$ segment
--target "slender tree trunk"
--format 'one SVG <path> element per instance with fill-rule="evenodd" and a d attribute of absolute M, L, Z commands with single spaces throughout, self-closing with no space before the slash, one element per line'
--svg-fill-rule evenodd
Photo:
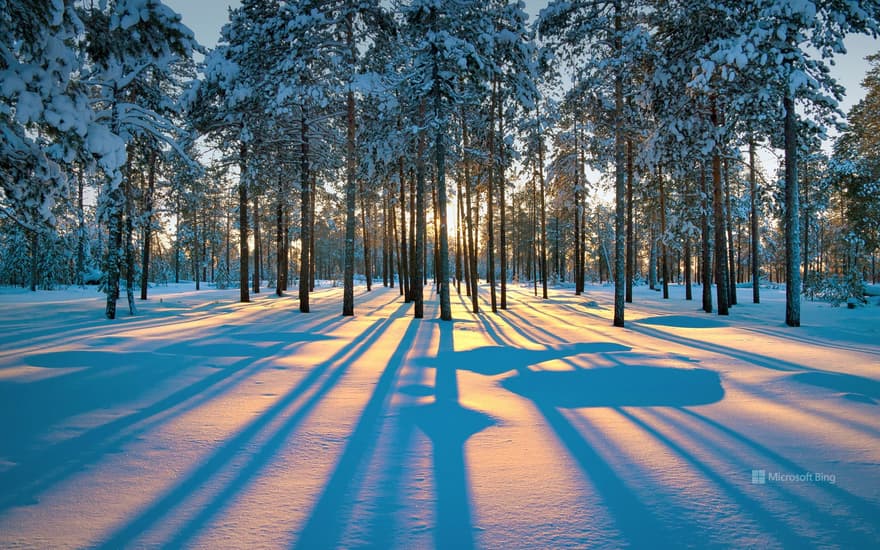
<path fill-rule="evenodd" d="M 439 256 L 439 278 L 438 283 L 441 315 L 441 320 L 448 321 L 452 320 L 450 291 L 449 284 L 449 259 L 447 207 L 447 193 L 445 177 L 445 156 L 446 152 L 445 135 L 445 127 L 442 116 L 441 91 L 438 83 L 439 77 L 439 67 L 435 51 L 435 64 L 433 69 L 435 82 L 434 97 L 434 113 L 437 124 L 435 144 L 436 166 L 436 178 L 437 200 L 439 213 L 440 227 L 439 241 L 440 245 Z"/>
<path fill-rule="evenodd" d="M 690 235 L 684 235 L 684 268 L 685 290 L 685 299 L 690 302 L 693 298 L 692 281 L 692 260 L 691 239 Z"/>
<path fill-rule="evenodd" d="M 284 204 L 287 195 L 284 183 L 284 176 L 279 174 L 279 195 L 276 200 L 276 247 L 277 251 L 276 258 L 276 277 L 275 292 L 277 296 L 283 296 L 286 285 L 284 267 L 287 262 L 287 253 L 285 237 L 286 231 L 285 225 Z"/>
<path fill-rule="evenodd" d="M 424 318 L 424 304 L 423 289 L 425 261 L 426 223 L 425 186 L 425 164 L 424 160 L 425 142 L 424 128 L 419 133 L 418 139 L 416 165 L 416 207 L 415 211 L 416 223 L 416 236 L 414 266 L 415 275 L 413 282 L 414 318 Z M 420 104 L 419 113 L 420 122 L 424 122 L 425 103 L 423 99 Z"/>
<path fill-rule="evenodd" d="M 475 223 L 473 218 L 472 195 L 472 187 L 469 156 L 467 151 L 469 146 L 468 134 L 466 118 L 462 112 L 463 144 L 464 184 L 466 199 L 466 214 L 465 218 L 467 226 L 468 254 L 467 259 L 469 266 L 469 275 L 468 283 L 470 287 L 471 304 L 473 313 L 479 313 L 478 284 L 477 259 L 477 251 L 475 239 Z"/>
<path fill-rule="evenodd" d="M 488 145 L 489 154 L 488 169 L 487 208 L 487 279 L 489 284 L 491 309 L 493 313 L 497 312 L 497 298 L 495 284 L 495 272 L 494 209 L 493 200 L 494 196 L 495 158 L 495 144 L 494 127 L 497 98 L 497 81 L 493 81 L 489 122 Z"/>
<path fill-rule="evenodd" d="M 368 206 L 364 194 L 363 186 L 361 185 L 360 191 L 361 195 L 361 218 L 363 241 L 363 246 L 364 266 L 366 285 L 368 292 L 372 290 L 372 274 L 371 251 L 371 244 L 369 227 L 371 223 L 368 213 Z"/>
<path fill-rule="evenodd" d="M 82 168 L 76 171 L 77 183 L 77 217 L 78 221 L 77 232 L 76 274 L 76 284 L 80 286 L 84 286 L 85 256 L 85 245 L 86 235 L 84 205 L 84 180 Z"/>
<path fill-rule="evenodd" d="M 260 208 L 258 195 L 256 193 L 253 198 L 253 226 L 254 242 L 253 265 L 254 270 L 253 275 L 253 293 L 256 294 L 260 293 L 260 287 L 262 275 L 262 266 L 261 262 L 262 248 L 260 225 Z"/>
<path fill-rule="evenodd" d="M 148 294 L 149 270 L 151 258 L 152 230 L 153 198 L 155 187 L 156 168 L 157 160 L 157 154 L 154 149 L 150 154 L 147 182 L 147 192 L 145 198 L 145 218 L 143 234 L 142 265 L 140 288 L 140 300 L 147 300 Z"/>
<path fill-rule="evenodd" d="M 315 228 L 317 193 L 317 181 L 314 174 L 310 174 L 309 184 L 311 189 L 310 194 L 309 234 L 309 239 L 308 243 L 309 249 L 309 292 L 314 292 L 315 288 L 317 266 L 316 255 L 316 233 Z"/>
<path fill-rule="evenodd" d="M 798 151 L 797 123 L 794 98 L 787 92 L 782 103 L 785 111 L 784 126 L 785 156 L 785 210 L 784 214 L 785 226 L 785 254 L 786 302 L 785 323 L 789 326 L 800 327 L 800 292 L 801 288 L 800 273 L 801 254 L 800 245 L 798 172 L 797 167 Z"/>
<path fill-rule="evenodd" d="M 247 162 L 247 156 L 248 152 L 246 143 L 242 143 L 240 147 L 240 179 L 238 187 L 239 195 L 239 224 L 240 256 L 239 260 L 240 268 L 240 302 L 249 302 L 249 266 L 250 254 L 248 242 L 248 217 Z"/>
<path fill-rule="evenodd" d="M 356 214 L 356 200 L 355 117 L 355 98 L 353 88 L 354 84 L 350 80 L 348 88 L 346 103 L 347 107 L 346 162 L 346 184 L 345 188 L 346 220 L 345 225 L 343 297 L 343 316 L 354 316 L 354 258 Z M 353 73 L 355 69 L 354 64 L 357 57 L 354 42 L 354 25 L 353 16 L 349 13 L 346 17 L 346 44 L 349 50 L 350 69 Z"/>
<path fill-rule="evenodd" d="M 666 213 L 666 195 L 663 175 L 658 168 L 658 183 L 660 199 L 660 240 L 659 244 L 661 273 L 662 281 L 662 291 L 663 299 L 669 299 L 669 290 L 668 281 L 669 277 L 668 260 L 668 253 L 666 243 L 667 232 Z"/>
<path fill-rule="evenodd" d="M 497 141 L 498 145 L 497 169 L 499 192 L 500 234 L 499 236 L 500 274 L 501 278 L 500 287 L 500 309 L 507 309 L 507 272 L 508 268 L 507 259 L 507 235 L 506 212 L 506 185 L 504 169 L 504 128 L 503 105 L 503 98 L 499 96 L 496 101 L 498 113 L 498 124 L 499 132 Z"/>
<path fill-rule="evenodd" d="M 457 293 L 461 295 L 461 282 L 463 275 L 463 266 L 462 261 L 463 249 L 463 236 L 462 225 L 463 221 L 462 210 L 463 208 L 461 179 L 457 179 L 456 183 L 457 187 L 456 204 L 456 236 L 455 259 L 455 276 Z"/>
<path fill-rule="evenodd" d="M 728 273 L 729 305 L 737 305 L 737 300 L 736 292 L 737 274 L 735 252 L 732 230 L 731 194 L 730 187 L 729 161 L 725 157 L 724 162 L 725 219 L 726 239 L 728 254 Z"/>
<path fill-rule="evenodd" d="M 625 303 L 633 303 L 633 283 L 635 272 L 635 253 L 634 232 L 633 199 L 633 181 L 634 177 L 633 156 L 633 146 L 631 138 L 626 140 L 626 163 L 627 167 L 626 190 L 626 276 Z"/>
<path fill-rule="evenodd" d="M 712 159 L 714 237 L 715 245 L 715 267 L 716 291 L 718 306 L 718 315 L 729 315 L 729 297 L 727 261 L 727 253 L 723 194 L 721 153 L 717 146 Z M 721 126 L 721 117 L 713 102 L 712 115 L 712 121 L 715 126 Z"/>
<path fill-rule="evenodd" d="M 400 247 L 399 258 L 400 266 L 401 292 L 403 293 L 405 303 L 411 302 L 411 283 L 407 237 L 406 208 L 406 196 L 405 192 L 406 186 L 403 159 L 401 158 L 399 162 L 399 192 L 400 214 Z"/>
<path fill-rule="evenodd" d="M 389 264 L 391 261 L 389 257 L 389 223 L 388 190 L 388 185 L 386 181 L 383 186 L 382 201 L 382 271 L 383 287 L 388 287 L 389 273 Z"/>
<path fill-rule="evenodd" d="M 540 254 L 540 265 L 542 284 L 542 299 L 548 299 L 548 275 L 547 252 L 547 235 L 546 212 L 546 196 L 544 170 L 544 158 L 543 135 L 539 135 L 538 156 L 538 163 L 540 191 L 539 193 L 540 201 L 540 229 L 541 233 Z"/>
<path fill-rule="evenodd" d="M 624 114 L 623 77 L 621 70 L 617 69 L 615 77 L 615 176 L 615 254 L 614 277 L 614 310 L 613 325 L 622 328 L 625 324 L 625 220 L 626 215 L 625 172 L 625 155 L 623 121 Z M 620 2 L 616 0 L 615 5 L 614 25 L 615 29 L 615 52 L 622 52 L 622 27 Z"/>
<path fill-rule="evenodd" d="M 711 291 L 712 271 L 710 267 L 711 263 L 711 232 L 709 220 L 709 193 L 705 167 L 701 162 L 700 174 L 701 204 L 701 248 L 702 304 L 704 312 L 709 313 L 713 312 L 713 307 Z"/>
<path fill-rule="evenodd" d="M 760 282 L 759 278 L 760 270 L 760 238 L 758 228 L 758 218 L 759 214 L 758 210 L 757 189 L 756 158 L 755 144 L 754 139 L 750 139 L 749 144 L 749 174 L 750 196 L 750 208 L 751 272 L 753 296 L 753 303 L 757 304 L 760 303 Z"/>

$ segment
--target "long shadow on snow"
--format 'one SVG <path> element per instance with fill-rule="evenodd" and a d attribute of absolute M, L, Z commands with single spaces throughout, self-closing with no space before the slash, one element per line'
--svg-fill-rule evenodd
<path fill-rule="evenodd" d="M 289 415 L 283 423 L 260 447 L 257 453 L 249 457 L 235 474 L 210 500 L 210 504 L 197 512 L 165 545 L 171 547 L 185 546 L 245 488 L 272 460 L 296 428 L 342 378 L 354 362 L 380 338 L 389 324 L 406 313 L 406 306 L 402 305 L 389 318 L 377 320 L 330 358 L 312 369 L 307 376 L 261 415 L 224 443 L 186 477 L 136 516 L 110 534 L 99 547 L 108 549 L 129 546 L 140 536 L 185 502 L 205 485 L 215 479 L 240 452 L 277 418 L 285 414 Z M 305 402 L 296 409 L 290 410 L 295 401 L 320 381 L 319 386 Z"/>
<path fill-rule="evenodd" d="M 880 542 L 880 524 L 877 519 L 880 515 L 880 503 L 870 501 L 849 492 L 836 484 L 822 484 L 821 489 L 844 504 L 838 510 L 839 517 L 832 517 L 817 509 L 815 502 L 806 503 L 813 522 L 825 526 L 833 522 L 838 529 L 835 544 L 839 544 L 843 547 L 858 548 L 877 547 Z M 743 479 L 747 479 L 749 470 L 753 468 L 765 468 L 771 464 L 781 466 L 788 473 L 803 473 L 811 470 L 733 429 L 704 415 L 688 409 L 681 409 L 680 412 L 713 429 L 748 449 L 764 457 L 761 463 L 743 465 Z M 678 429 L 691 432 L 692 436 L 706 439 L 706 435 L 691 428 L 687 428 L 679 424 Z M 787 491 L 786 499 L 803 501 L 803 497 L 792 491 Z M 776 488 L 783 489 L 777 484 Z"/>
<path fill-rule="evenodd" d="M 457 378 L 458 352 L 453 355 L 454 345 L 454 324 L 450 322 L 439 322 L 440 338 L 435 366 L 435 403 L 412 407 L 405 411 L 431 440 L 436 496 L 436 525 L 434 533 L 435 547 L 440 548 L 470 549 L 475 547 L 472 513 L 473 508 L 465 457 L 465 444 L 470 437 L 496 423 L 495 419 L 481 412 L 464 407 L 459 403 L 459 391 Z M 464 364 L 473 364 L 468 360 Z"/>
<path fill-rule="evenodd" d="M 27 356 L 26 361 L 46 368 L 77 367 L 84 370 L 27 384 L 0 383 L 0 412 L 8 418 L 17 417 L 20 421 L 3 424 L 0 441 L 0 452 L 16 460 L 17 465 L 0 474 L 0 510 L 16 505 L 36 503 L 39 493 L 107 453 L 117 452 L 125 443 L 146 432 L 156 424 L 194 409 L 221 393 L 223 389 L 254 373 L 256 354 L 267 355 L 279 347 L 265 348 L 247 347 L 233 351 L 233 355 L 243 358 L 162 398 L 145 407 L 47 447 L 35 448 L 35 441 L 52 426 L 66 418 L 98 409 L 108 409 L 134 401 L 148 390 L 191 366 L 193 359 L 207 351 L 200 346 L 188 348 L 186 343 L 176 344 L 175 354 L 148 352 L 71 351 Z M 325 339 L 322 335 L 301 334 L 300 339 L 287 345 Z"/>
<path fill-rule="evenodd" d="M 595 449 L 580 431 L 560 412 L 558 408 L 588 406 L 621 407 L 630 404 L 679 406 L 698 405 L 716 402 L 723 398 L 724 392 L 717 373 L 701 369 L 683 369 L 622 366 L 585 369 L 582 373 L 534 371 L 526 367 L 519 368 L 518 373 L 502 381 L 501 385 L 530 399 L 580 467 L 582 473 L 598 492 L 621 534 L 633 547 L 673 547 L 681 544 L 679 529 L 665 523 L 638 496 Z M 481 320 L 490 336 L 501 344 L 500 327 L 484 315 Z M 661 385 L 640 384 L 637 380 L 640 375 L 648 377 Z M 614 354 L 622 345 L 610 343 L 593 343 L 606 347 Z M 666 383 L 686 385 L 692 393 L 677 391 Z M 628 395 L 628 388 L 636 384 L 634 395 Z M 523 363 L 536 356 L 532 353 L 528 353 Z M 595 390 L 590 387 L 593 381 L 601 387 Z M 590 375 L 590 371 L 602 371 L 596 374 Z M 509 353 L 516 353 L 515 347 Z"/>
<path fill-rule="evenodd" d="M 412 318 L 403 336 L 376 383 L 375 388 L 362 413 L 329 480 L 325 486 L 301 532 L 295 546 L 305 548 L 329 548 L 337 546 L 346 522 L 350 515 L 353 496 L 358 492 L 355 483 L 359 474 L 372 456 L 383 420 L 383 414 L 391 397 L 394 385 L 407 353 L 411 349 L 421 322 Z"/>

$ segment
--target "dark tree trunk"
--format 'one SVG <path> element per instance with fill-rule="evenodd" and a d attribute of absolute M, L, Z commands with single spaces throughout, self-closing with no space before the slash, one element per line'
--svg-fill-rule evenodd
<path fill-rule="evenodd" d="M 248 211 L 247 168 L 247 145 L 242 143 L 240 149 L 240 179 L 238 187 L 239 195 L 239 240 L 240 256 L 239 260 L 240 268 L 239 272 L 240 278 L 240 302 L 249 302 L 249 266 L 250 254 L 248 242 Z"/>
<path fill-rule="evenodd" d="M 403 159 L 401 158 L 399 162 L 399 192 L 400 214 L 400 250 L 399 254 L 400 272 L 400 289 L 406 303 L 411 302 L 411 278 L 409 262 L 409 253 L 407 241 L 406 204 L 406 195 L 405 191 L 406 187 Z"/>
<path fill-rule="evenodd" d="M 254 209 L 253 214 L 254 250 L 253 257 L 253 293 L 256 294 L 260 293 L 260 287 L 262 276 L 262 264 L 261 260 L 262 252 L 262 247 L 260 227 L 260 211 L 258 195 L 254 194 L 253 205 Z"/>
<path fill-rule="evenodd" d="M 660 238 L 659 242 L 660 260 L 662 283 L 662 293 L 663 299 L 669 299 L 669 290 L 668 281 L 669 277 L 668 260 L 668 253 L 666 243 L 667 232 L 666 213 L 666 195 L 663 175 L 658 168 L 658 183 L 660 199 Z"/>
<path fill-rule="evenodd" d="M 625 303 L 633 303 L 633 283 L 635 271 L 635 254 L 634 231 L 633 208 L 633 181 L 634 175 L 632 143 L 632 139 L 627 139 L 626 146 L 626 162 L 627 168 L 626 191 L 626 276 Z"/>
<path fill-rule="evenodd" d="M 499 237 L 500 273 L 501 278 L 500 285 L 500 309 L 507 309 L 507 235 L 506 212 L 506 184 L 504 170 L 504 139 L 503 98 L 499 97 L 497 99 L 499 136 L 497 140 L 498 144 L 497 170 L 499 193 L 500 232 Z"/>
<path fill-rule="evenodd" d="M 622 71 L 618 69 L 615 76 L 615 122 L 614 136 L 615 142 L 615 252 L 614 275 L 614 308 L 613 325 L 622 328 L 625 324 L 625 219 L 626 215 L 625 172 L 625 153 L 623 119 L 624 115 L 623 78 Z M 614 48 L 616 52 L 622 52 L 622 34 L 621 7 L 619 2 L 615 2 L 614 26 L 615 30 Z"/>
<path fill-rule="evenodd" d="M 76 270 L 76 284 L 80 286 L 84 286 L 85 256 L 85 244 L 86 236 L 84 206 L 84 179 L 82 169 L 76 171 L 77 183 L 77 216 L 78 220 L 77 235 Z"/>
<path fill-rule="evenodd" d="M 701 261 L 702 307 L 705 313 L 712 313 L 713 307 L 711 291 L 712 271 L 711 266 L 711 232 L 709 219 L 709 193 L 705 167 L 701 162 L 700 174 L 701 204 Z"/>
<path fill-rule="evenodd" d="M 489 122 L 488 143 L 489 158 L 488 165 L 487 210 L 487 278 L 490 289 L 490 301 L 492 313 L 497 312 L 497 298 L 495 284 L 495 260 L 494 219 L 494 207 L 493 200 L 494 196 L 495 158 L 495 144 L 494 127 L 497 96 L 497 82 L 493 82 Z"/>
<path fill-rule="evenodd" d="M 440 308 L 440 314 L 441 320 L 448 321 L 452 320 L 449 280 L 449 248 L 448 244 L 447 195 L 445 176 L 445 156 L 446 152 L 445 135 L 445 125 L 442 120 L 440 86 L 435 84 L 434 95 L 434 114 L 437 125 L 435 145 L 436 165 L 436 177 L 435 186 L 437 190 L 437 199 L 440 225 L 439 244 L 439 278 L 437 282 L 439 290 Z M 433 68 L 435 83 L 439 81 L 437 52 L 435 50 L 435 63 Z"/>
<path fill-rule="evenodd" d="M 737 305 L 737 300 L 736 292 L 737 276 L 736 261 L 732 230 L 731 193 L 730 188 L 729 163 L 726 158 L 724 161 L 725 201 L 725 217 L 726 239 L 728 254 L 728 277 L 729 299 L 729 305 Z"/>
<path fill-rule="evenodd" d="M 729 288 L 727 264 L 728 260 L 727 253 L 722 179 L 721 164 L 721 152 L 716 147 L 712 160 L 713 204 L 715 258 L 715 273 L 716 291 L 718 306 L 718 315 L 729 315 Z M 712 114 L 712 121 L 714 125 L 721 126 L 720 115 L 713 103 Z"/>
<path fill-rule="evenodd" d="M 760 241 L 758 227 L 758 214 L 756 163 L 756 153 L 754 140 L 750 138 L 749 145 L 749 175 L 750 197 L 750 236 L 751 244 L 750 248 L 751 260 L 751 272 L 753 296 L 753 303 L 757 304 L 760 303 L 760 283 L 759 279 L 760 269 Z"/>
<path fill-rule="evenodd" d="M 147 300 L 148 294 L 149 270 L 151 258 L 152 230 L 153 198 L 155 186 L 157 155 L 154 149 L 150 154 L 147 183 L 148 185 L 145 200 L 145 218 L 143 234 L 142 265 L 140 288 L 140 300 Z"/>
<path fill-rule="evenodd" d="M 796 327 L 800 326 L 800 291 L 801 287 L 800 274 L 801 253 L 800 245 L 798 173 L 797 168 L 798 148 L 797 124 L 794 100 L 787 92 L 782 103 L 785 111 L 784 126 L 785 156 L 785 210 L 784 214 L 785 244 L 786 309 L 785 314 L 785 323 L 789 326 Z"/>
<path fill-rule="evenodd" d="M 345 197 L 346 211 L 344 257 L 343 292 L 343 316 L 354 316 L 354 251 L 355 245 L 356 201 L 355 116 L 355 97 L 352 83 L 350 83 L 346 101 L 346 118 L 347 122 L 346 147 L 346 176 Z M 353 17 L 350 13 L 346 18 L 346 44 L 349 50 L 350 69 L 353 73 L 356 56 L 354 40 L 354 24 Z"/>
<path fill-rule="evenodd" d="M 363 188 L 361 185 L 361 218 L 363 242 L 364 269 L 365 273 L 366 287 L 367 291 L 371 291 L 372 287 L 372 269 L 371 256 L 370 223 L 370 218 L 368 214 L 368 207 Z"/>
<path fill-rule="evenodd" d="M 425 164 L 424 160 L 425 142 L 425 129 L 419 131 L 416 164 L 416 206 L 415 210 L 416 228 L 414 267 L 415 276 L 413 282 L 414 318 L 424 318 L 424 305 L 423 288 L 425 265 L 426 224 L 425 184 Z M 423 99 L 420 105 L 419 114 L 420 122 L 424 121 L 425 104 Z"/>

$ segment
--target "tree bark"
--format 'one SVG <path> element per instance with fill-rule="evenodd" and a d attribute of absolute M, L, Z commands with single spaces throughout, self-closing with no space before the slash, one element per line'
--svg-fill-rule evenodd
<path fill-rule="evenodd" d="M 701 261 L 702 307 L 705 313 L 712 313 L 713 307 L 711 291 L 712 271 L 711 266 L 711 233 L 709 219 L 709 193 L 705 167 L 701 162 L 700 175 L 701 207 Z"/>
<path fill-rule="evenodd" d="M 493 313 L 497 312 L 497 298 L 495 284 L 495 270 L 494 209 L 493 200 L 494 196 L 495 152 L 494 126 L 497 97 L 497 81 L 493 81 L 489 122 L 488 145 L 489 154 L 488 169 L 487 201 L 487 278 L 490 289 L 490 299 L 491 309 Z"/>
<path fill-rule="evenodd" d="M 760 241 L 758 227 L 758 214 L 756 163 L 756 155 L 754 138 L 749 140 L 749 176 L 750 198 L 750 210 L 751 270 L 753 303 L 757 304 L 760 303 L 760 283 L 759 279 L 760 269 Z"/>
<path fill-rule="evenodd" d="M 434 105 L 436 128 L 435 152 L 436 158 L 436 179 L 437 199 L 440 223 L 439 248 L 439 279 L 437 283 L 439 288 L 440 310 L 441 320 L 448 321 L 452 320 L 449 281 L 449 259 L 447 207 L 447 193 L 445 177 L 445 156 L 446 152 L 445 137 L 445 125 L 442 119 L 441 91 L 438 83 L 439 79 L 438 73 L 439 69 L 438 61 L 435 51 L 434 80 L 435 84 L 434 95 Z"/>
<path fill-rule="evenodd" d="M 785 112 L 784 123 L 785 163 L 785 210 L 784 214 L 785 238 L 785 257 L 786 299 L 785 322 L 789 327 L 800 327 L 800 292 L 801 288 L 800 271 L 801 256 L 800 243 L 798 175 L 797 164 L 798 154 L 797 149 L 798 145 L 797 124 L 794 98 L 787 92 L 782 103 Z"/>
<path fill-rule="evenodd" d="M 425 140 L 424 120 L 425 102 L 421 100 L 419 110 L 420 120 L 422 128 L 419 132 L 418 139 L 416 165 L 416 207 L 415 211 L 416 223 L 416 230 L 413 286 L 414 318 L 424 318 L 424 305 L 423 288 L 425 264 L 426 222 L 425 187 L 425 164 L 424 160 Z"/>
<path fill-rule="evenodd" d="M 239 272 L 240 278 L 240 302 L 249 302 L 249 265 L 250 255 L 248 241 L 248 220 L 247 159 L 248 150 L 246 144 L 242 143 L 240 147 L 240 156 L 239 160 L 240 168 L 240 179 L 238 187 L 239 195 L 239 242 L 240 256 L 239 260 L 240 268 Z"/>
<path fill-rule="evenodd" d="M 349 82 L 346 103 L 347 132 L 346 137 L 346 176 L 345 197 L 346 211 L 344 257 L 343 292 L 343 316 L 354 316 L 354 257 L 356 214 L 356 170 L 355 147 L 355 99 L 353 87 L 353 82 Z M 350 71 L 355 72 L 354 64 L 356 57 L 354 38 L 354 25 L 353 16 L 350 12 L 346 17 L 346 44 L 349 50 Z"/>
<path fill-rule="evenodd" d="M 497 169 L 499 192 L 500 233 L 499 238 L 500 272 L 501 279 L 500 284 L 500 302 L 499 306 L 502 310 L 507 309 L 507 239 L 506 208 L 506 184 L 504 170 L 504 137 L 503 98 L 499 96 L 496 100 L 498 113 L 498 124 L 499 132 L 497 142 L 498 146 Z"/>
<path fill-rule="evenodd" d="M 149 270 L 151 258 L 152 230 L 153 202 L 153 198 L 155 187 L 157 157 L 157 153 L 154 149 L 150 154 L 147 183 L 148 185 L 145 200 L 145 219 L 143 233 L 142 266 L 140 286 L 140 300 L 147 300 L 148 294 Z"/>
<path fill-rule="evenodd" d="M 614 91 L 615 99 L 614 127 L 615 150 L 615 253 L 614 276 L 614 308 L 613 325 L 622 328 L 625 324 L 625 210 L 626 203 L 625 186 L 625 157 L 623 123 L 624 111 L 623 82 L 623 75 L 619 67 L 615 75 Z M 618 53 L 622 53 L 622 19 L 620 2 L 616 1 L 614 6 L 615 12 L 614 17 L 615 39 L 614 49 Z"/>

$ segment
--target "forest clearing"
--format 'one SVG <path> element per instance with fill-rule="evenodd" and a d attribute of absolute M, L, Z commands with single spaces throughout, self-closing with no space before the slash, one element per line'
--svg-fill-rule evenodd
<path fill-rule="evenodd" d="M 107 323 L 94 288 L 51 291 L 0 290 L 0 394 L 0 547 L 289 547 L 476 548 L 643 547 L 876 547 L 880 539 L 880 419 L 880 307 L 834 308 L 825 303 L 804 301 L 802 326 L 795 330 L 781 323 L 784 291 L 764 288 L 764 304 L 739 303 L 730 317 L 705 314 L 673 284 L 670 301 L 639 285 L 626 329 L 611 327 L 613 287 L 588 284 L 584 296 L 553 288 L 547 301 L 535 297 L 532 288 L 511 284 L 509 310 L 473 315 L 468 298 L 452 292 L 453 322 L 436 320 L 437 299 L 426 300 L 426 319 L 414 319 L 396 288 L 356 289 L 356 316 L 339 316 L 340 288 L 317 288 L 309 315 L 297 312 L 296 298 L 262 294 L 242 305 L 235 290 L 195 290 L 191 283 L 154 288 L 138 314 Z"/>

